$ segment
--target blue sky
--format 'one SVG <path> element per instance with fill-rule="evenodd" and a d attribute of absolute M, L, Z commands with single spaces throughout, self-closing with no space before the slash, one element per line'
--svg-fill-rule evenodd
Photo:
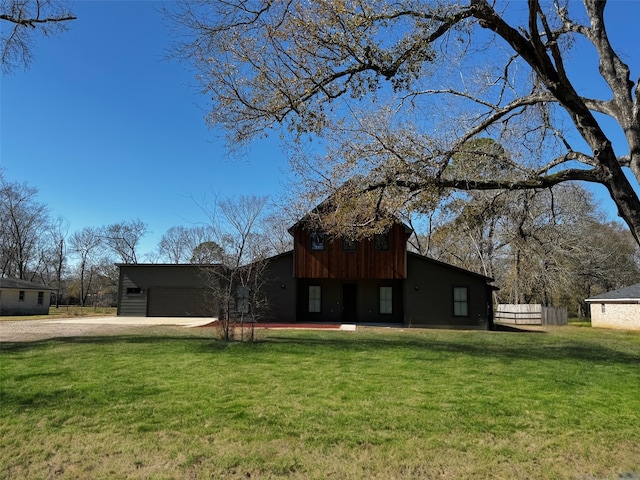
<path fill-rule="evenodd" d="M 276 143 L 260 142 L 247 151 L 243 158 L 231 160 L 226 156 L 221 134 L 204 125 L 206 98 L 199 93 L 192 73 L 183 64 L 165 59 L 170 40 L 164 17 L 158 10 L 163 3 L 148 1 L 84 1 L 75 3 L 73 9 L 78 18 L 67 32 L 58 37 L 38 39 L 34 49 L 35 60 L 26 72 L 20 70 L 2 78 L 0 166 L 9 180 L 25 182 L 39 190 L 38 200 L 48 205 L 52 214 L 69 219 L 71 232 L 87 226 L 97 226 L 138 218 L 148 224 L 151 233 L 146 237 L 141 252 L 153 249 L 161 235 L 173 225 L 188 225 L 204 219 L 192 196 L 200 199 L 203 195 L 278 194 L 283 188 L 285 160 Z"/>
<path fill-rule="evenodd" d="M 217 194 L 228 196 L 243 194 L 278 195 L 285 189 L 288 164 L 276 141 L 261 141 L 253 145 L 240 160 L 226 157 L 221 134 L 207 127 L 204 120 L 208 100 L 198 90 L 193 73 L 183 64 L 165 59 L 170 40 L 166 22 L 159 10 L 162 1 L 78 1 L 72 9 L 78 18 L 67 33 L 51 38 L 38 38 L 34 46 L 35 60 L 27 71 L 17 71 L 1 78 L 0 165 L 8 180 L 28 183 L 39 190 L 38 200 L 48 205 L 53 216 L 61 216 L 69 220 L 71 233 L 86 226 L 98 226 L 137 218 L 148 224 L 150 230 L 141 247 L 142 253 L 154 249 L 161 235 L 171 226 L 191 224 L 205 219 L 192 197 Z M 640 16 L 640 0 L 615 0 L 607 7 L 611 36 L 632 68 L 632 79 L 640 76 L 640 50 L 632 36 Z M 614 219 L 613 204 L 607 200 L 604 205 Z M 598 189 L 598 198 L 606 200 L 604 189 Z M 580 82 L 590 82 L 589 76 L 585 74 Z"/>

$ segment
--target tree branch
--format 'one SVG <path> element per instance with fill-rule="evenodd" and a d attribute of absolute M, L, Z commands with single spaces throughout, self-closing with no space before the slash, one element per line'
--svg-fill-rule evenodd
<path fill-rule="evenodd" d="M 445 189 L 453 189 L 465 191 L 484 190 L 506 190 L 510 191 L 549 188 L 567 181 L 582 181 L 594 183 L 603 183 L 599 170 L 595 169 L 588 170 L 580 169 L 569 169 L 546 176 L 541 176 L 518 180 L 468 179 L 452 179 L 439 177 L 421 178 L 417 180 L 404 180 L 399 178 L 386 181 L 373 183 L 363 188 L 362 192 L 376 191 L 391 185 L 406 189 L 411 192 L 426 190 L 430 188 Z"/>
<path fill-rule="evenodd" d="M 74 20 L 78 18 L 75 16 L 70 14 L 58 17 L 36 18 L 17 18 L 10 15 L 0 14 L 0 20 L 4 20 L 22 26 L 28 26 L 34 28 L 36 28 L 38 24 L 57 23 Z"/>

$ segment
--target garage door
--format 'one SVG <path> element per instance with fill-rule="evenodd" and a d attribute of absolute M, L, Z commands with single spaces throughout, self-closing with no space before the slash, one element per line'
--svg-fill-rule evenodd
<path fill-rule="evenodd" d="M 157 287 L 148 289 L 147 316 L 154 317 L 192 317 L 215 316 L 214 312 L 218 310 L 214 308 L 215 301 L 211 292 L 204 289 L 172 288 L 165 288 Z"/>

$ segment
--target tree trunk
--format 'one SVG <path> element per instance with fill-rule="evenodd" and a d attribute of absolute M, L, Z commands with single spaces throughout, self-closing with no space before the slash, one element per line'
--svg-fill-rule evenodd
<path fill-rule="evenodd" d="M 618 208 L 618 215 L 625 221 L 636 241 L 640 246 L 640 199 L 615 158 L 612 148 L 611 151 L 607 156 L 613 156 L 613 160 L 609 160 L 604 166 L 604 171 L 603 176 L 605 180 L 603 183 L 609 192 L 611 197 L 615 202 Z"/>

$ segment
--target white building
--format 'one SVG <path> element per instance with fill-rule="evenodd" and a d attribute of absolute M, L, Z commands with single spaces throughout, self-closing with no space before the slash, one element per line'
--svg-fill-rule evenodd
<path fill-rule="evenodd" d="M 633 330 L 640 330 L 640 283 L 620 289 L 605 293 L 585 300 L 590 306 L 592 327 L 609 328 Z"/>
<path fill-rule="evenodd" d="M 51 293 L 55 289 L 28 281 L 12 278 L 0 278 L 0 315 L 6 316 L 11 315 L 46 315 L 49 311 Z"/>

